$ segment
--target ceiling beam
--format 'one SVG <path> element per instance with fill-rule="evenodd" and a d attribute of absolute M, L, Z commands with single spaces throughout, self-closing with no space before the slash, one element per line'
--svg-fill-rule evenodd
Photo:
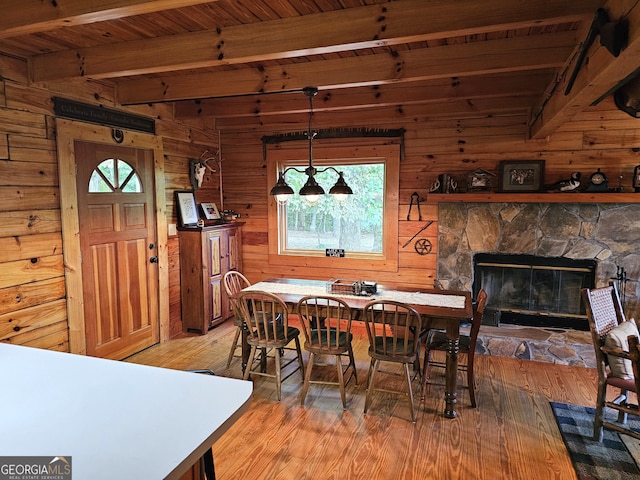
<path fill-rule="evenodd" d="M 31 79 L 37 83 L 79 76 L 94 78 L 109 78 L 126 75 L 137 75 L 269 60 L 332 53 L 473 34 L 479 34 L 519 28 L 538 27 L 556 23 L 581 21 L 589 17 L 598 5 L 600 0 L 583 0 L 579 2 L 552 0 L 525 2 L 518 0 L 503 0 L 499 2 L 487 2 L 483 0 L 435 0 L 427 2 L 423 0 L 402 0 L 394 2 L 346 9 L 270 21 L 126 42 L 104 46 L 89 47 L 38 55 L 30 58 Z"/>
<path fill-rule="evenodd" d="M 124 79 L 117 82 L 117 97 L 120 104 L 150 103 L 212 97 L 295 91 L 309 85 L 314 85 L 321 89 L 350 87 L 506 72 L 552 68 L 563 65 L 576 42 L 574 31 L 476 42 L 438 47 L 409 50 L 387 55 L 369 55 L 301 63 L 272 67 L 252 67 L 214 72 L 185 75 L 162 76 L 158 78 Z"/>
<path fill-rule="evenodd" d="M 170 9 L 206 3 L 217 0 L 70 0 L 48 1 L 2 0 L 2 15 L 0 15 L 0 38 L 7 38 L 18 35 L 38 33 L 68 26 L 79 25 L 160 11 Z"/>
<path fill-rule="evenodd" d="M 320 91 L 314 102 L 314 112 L 345 110 L 359 110 L 391 106 L 404 106 L 440 102 L 446 99 L 461 99 L 494 98 L 506 96 L 541 94 L 554 73 L 550 70 L 531 73 L 515 73 L 431 80 L 407 83 L 397 83 L 348 89 L 336 89 Z M 289 95 L 255 95 L 175 102 L 174 110 L 175 118 L 215 117 L 217 119 L 233 117 L 252 117 L 272 115 L 288 115 L 309 111 L 308 98 L 297 92 Z"/>
<path fill-rule="evenodd" d="M 516 95 L 511 97 L 501 97 L 497 99 L 479 99 L 471 101 L 464 99 L 445 100 L 429 104 L 404 106 L 384 106 L 371 109 L 365 118 L 361 112 L 350 110 L 314 113 L 313 128 L 336 128 L 358 126 L 366 122 L 366 126 L 391 125 L 395 122 L 402 126 L 408 122 L 421 121 L 432 118 L 473 118 L 502 115 L 527 115 L 536 96 L 530 95 Z M 244 117 L 216 119 L 215 128 L 220 131 L 238 131 L 263 130 L 284 131 L 301 130 L 308 118 L 307 112 L 286 116 Z"/>
<path fill-rule="evenodd" d="M 576 55 L 567 67 L 567 71 L 549 90 L 548 96 L 539 101 L 537 107 L 533 109 L 530 124 L 530 138 L 543 138 L 548 136 L 578 113 L 587 109 L 593 104 L 612 93 L 620 84 L 640 67 L 636 61 L 640 56 L 640 2 L 636 0 L 614 0 L 606 7 L 612 20 L 625 17 L 629 26 L 629 36 L 628 43 L 618 57 L 614 57 L 606 48 L 600 45 L 598 37 L 590 48 L 583 64 L 579 71 L 574 84 L 568 95 L 564 94 L 568 79 L 575 66 Z"/>

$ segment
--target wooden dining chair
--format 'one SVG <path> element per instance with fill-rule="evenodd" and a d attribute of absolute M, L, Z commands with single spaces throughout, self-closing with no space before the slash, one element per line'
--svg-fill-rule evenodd
<path fill-rule="evenodd" d="M 627 427 L 627 414 L 639 416 L 640 412 L 637 404 L 630 403 L 629 392 L 640 393 L 638 367 L 640 355 L 637 348 L 638 328 L 633 321 L 626 322 L 615 283 L 606 287 L 591 289 L 585 288 L 581 291 L 594 346 L 598 376 L 596 405 L 593 439 L 602 443 L 604 428 L 627 434 L 640 439 L 640 433 Z M 616 424 L 605 420 L 605 408 L 615 409 L 618 413 Z M 612 394 L 607 394 L 610 386 L 613 390 Z M 630 338 L 635 341 L 629 342 Z"/>
<path fill-rule="evenodd" d="M 243 289 L 251 285 L 250 281 L 241 273 L 237 271 L 228 271 L 223 278 L 223 284 L 231 305 L 234 316 L 234 324 L 236 328 L 232 345 L 228 357 L 226 367 L 229 368 L 237 349 L 242 347 L 241 340 L 241 336 L 242 332 L 245 327 L 245 322 L 242 317 L 235 296 Z"/>
<path fill-rule="evenodd" d="M 353 377 L 357 386 L 357 376 L 352 346 L 352 335 L 351 331 L 352 315 L 350 307 L 342 300 L 325 296 L 305 296 L 298 302 L 297 309 L 305 339 L 303 347 L 310 355 L 307 363 L 304 382 L 300 397 L 300 402 L 303 406 L 310 384 L 339 385 L 343 409 L 347 409 L 345 387 Z M 333 356 L 335 359 L 338 381 L 312 379 L 312 371 L 317 355 Z M 347 366 L 343 367 L 342 358 L 347 356 Z M 350 371 L 349 376 L 344 377 Z"/>
<path fill-rule="evenodd" d="M 247 342 L 251 348 L 247 365 L 244 372 L 244 380 L 248 380 L 250 375 L 257 375 L 275 378 L 276 383 L 277 399 L 281 400 L 281 383 L 299 369 L 304 380 L 304 368 L 299 339 L 299 329 L 289 325 L 289 318 L 286 304 L 275 295 L 271 293 L 257 290 L 241 291 L 237 296 L 240 313 L 245 321 L 248 329 Z M 275 373 L 269 373 L 262 369 L 262 362 L 254 362 L 257 349 L 265 351 L 275 351 Z M 282 379 L 282 370 L 297 360 L 300 366 Z M 286 347 L 293 341 L 295 342 L 296 358 L 285 359 L 286 350 L 292 350 Z M 273 322 L 272 319 L 279 319 Z"/>
<path fill-rule="evenodd" d="M 474 308 L 473 317 L 470 330 L 469 335 L 460 335 L 459 340 L 459 353 L 466 357 L 466 362 L 458 362 L 458 370 L 466 372 L 471 406 L 474 408 L 477 406 L 476 395 L 476 383 L 474 373 L 474 362 L 477 339 L 487 301 L 487 294 L 482 288 L 478 293 Z M 432 351 L 439 351 L 446 352 L 449 344 L 447 336 L 445 332 L 437 330 L 430 330 L 425 341 L 425 350 L 422 383 L 422 398 L 424 398 L 426 386 L 429 377 L 430 367 L 434 366 L 446 368 L 446 363 L 441 361 L 436 361 L 432 359 Z"/>
<path fill-rule="evenodd" d="M 411 410 L 411 419 L 415 424 L 416 418 L 411 374 L 409 367 L 413 366 L 417 371 L 417 376 L 420 376 L 419 345 L 419 337 L 422 327 L 422 317 L 414 308 L 404 303 L 388 300 L 377 300 L 367 303 L 364 308 L 364 318 L 370 345 L 368 352 L 371 359 L 367 382 L 367 390 L 365 399 L 364 414 L 368 412 L 374 392 L 379 391 L 398 394 L 403 392 L 376 387 L 376 380 L 378 372 L 383 373 L 380 369 L 381 362 L 397 363 L 402 364 L 406 378 L 407 389 Z"/>

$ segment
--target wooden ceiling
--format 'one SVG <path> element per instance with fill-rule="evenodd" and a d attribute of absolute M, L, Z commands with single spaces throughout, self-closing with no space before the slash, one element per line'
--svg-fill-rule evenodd
<path fill-rule="evenodd" d="M 245 125 L 305 113 L 309 104 L 299 90 L 311 84 L 321 89 L 313 108 L 323 111 L 340 111 L 348 122 L 350 113 L 361 118 L 385 110 L 405 115 L 450 117 L 528 114 L 533 137 L 545 137 L 580 111 L 607 94 L 640 66 L 640 0 L 453 0 L 93 0 L 70 0 L 42 1 L 4 0 L 0 26 L 0 52 L 27 60 L 32 83 L 45 85 L 80 77 L 115 83 L 118 103 L 125 105 L 175 101 L 177 117 L 211 116 L 230 125 Z M 624 19 L 629 25 L 629 43 L 616 59 L 596 39 L 569 95 L 563 91 L 598 7 L 606 8 L 612 20 Z"/>

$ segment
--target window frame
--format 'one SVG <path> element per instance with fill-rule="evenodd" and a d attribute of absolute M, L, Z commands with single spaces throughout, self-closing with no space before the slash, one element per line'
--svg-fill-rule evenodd
<path fill-rule="evenodd" d="M 307 251 L 282 251 L 280 237 L 287 227 L 280 222 L 284 211 L 273 196 L 268 194 L 269 188 L 277 182 L 277 173 L 288 166 L 300 163 L 300 159 L 305 159 L 309 151 L 301 147 L 278 150 L 270 155 L 267 163 L 268 199 L 269 265 L 324 267 L 364 270 L 398 271 L 398 205 L 400 146 L 395 144 L 385 145 L 353 146 L 338 147 L 334 146 L 319 146 L 314 143 L 314 166 L 320 167 L 330 165 L 362 164 L 375 162 L 385 164 L 385 198 L 383 216 L 383 253 L 350 252 L 344 257 L 327 257 L 321 252 L 311 254 Z"/>

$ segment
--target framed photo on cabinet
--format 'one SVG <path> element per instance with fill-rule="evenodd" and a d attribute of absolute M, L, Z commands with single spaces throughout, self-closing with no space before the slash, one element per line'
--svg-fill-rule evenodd
<path fill-rule="evenodd" d="M 545 160 L 509 160 L 500 162 L 499 169 L 499 178 L 498 191 L 503 192 L 537 192 L 541 190 L 543 185 L 544 170 Z"/>
<path fill-rule="evenodd" d="M 178 221 L 181 227 L 190 226 L 195 226 L 199 220 L 199 216 L 193 191 L 175 191 L 176 208 L 177 212 Z"/>
<path fill-rule="evenodd" d="M 205 219 L 210 220 L 217 220 L 222 218 L 217 207 L 215 203 L 201 203 L 200 205 L 202 209 Z"/>

